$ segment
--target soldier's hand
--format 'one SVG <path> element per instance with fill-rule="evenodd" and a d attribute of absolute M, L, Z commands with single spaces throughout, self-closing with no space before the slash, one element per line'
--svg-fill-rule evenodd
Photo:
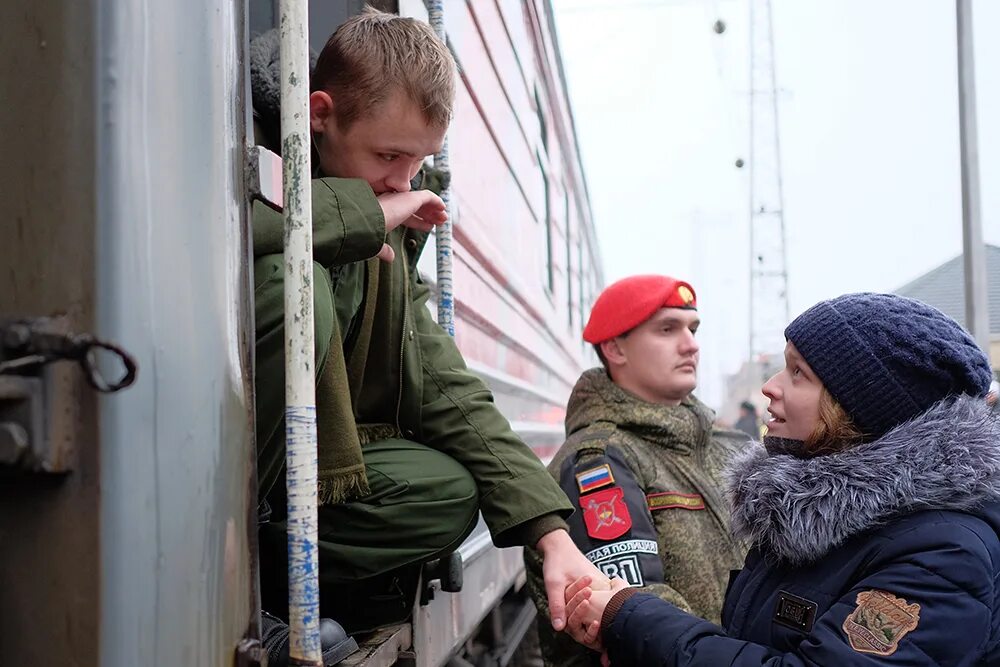
<path fill-rule="evenodd" d="M 552 626 L 557 631 L 562 631 L 566 626 L 566 597 L 567 588 L 582 577 L 590 577 L 592 589 L 610 589 L 610 582 L 579 550 L 566 531 L 561 529 L 548 533 L 539 540 L 536 546 L 543 558 L 543 575 Z"/>
<path fill-rule="evenodd" d="M 401 225 L 427 233 L 437 226 L 444 223 L 448 218 L 443 201 L 435 194 L 427 189 L 407 192 L 387 193 L 378 196 L 377 200 L 382 209 L 385 222 L 385 230 L 387 234 Z M 394 258 L 394 253 L 388 244 L 384 244 L 378 256 L 382 261 L 391 262 Z"/>

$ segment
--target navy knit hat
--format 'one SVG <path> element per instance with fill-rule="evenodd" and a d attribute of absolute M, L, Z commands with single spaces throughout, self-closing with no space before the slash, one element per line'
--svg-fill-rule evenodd
<path fill-rule="evenodd" d="M 986 395 L 993 376 L 988 359 L 969 334 L 955 321 L 934 308 L 916 300 L 889 294 L 856 293 L 817 303 L 793 321 L 785 330 L 786 339 L 792 342 L 827 390 L 868 437 L 877 438 L 896 426 L 920 414 L 942 399 L 957 394 Z"/>

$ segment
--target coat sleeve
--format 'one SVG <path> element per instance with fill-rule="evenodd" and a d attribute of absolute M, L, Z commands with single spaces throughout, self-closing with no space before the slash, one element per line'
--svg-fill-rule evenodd
<path fill-rule="evenodd" d="M 423 374 L 420 421 L 422 442 L 449 455 L 469 470 L 477 485 L 481 511 L 497 546 L 504 547 L 524 544 L 531 525 L 549 515 L 567 516 L 573 511 L 565 496 L 534 453 L 514 433 L 494 403 L 492 394 L 481 379 L 468 370 L 454 341 L 430 316 L 426 303 L 429 294 L 428 287 L 417 281 L 411 310 Z"/>
<path fill-rule="evenodd" d="M 381 207 L 371 188 L 363 179 L 322 178 L 311 180 L 314 261 L 328 268 L 371 258 L 378 254 L 385 239 L 385 221 Z M 253 208 L 253 241 L 255 257 L 283 252 L 284 226 L 283 214 L 275 211 L 257 201 Z"/>
<path fill-rule="evenodd" d="M 982 663 L 993 622 L 995 576 L 990 555 L 982 540 L 966 526 L 943 521 L 922 525 L 888 542 L 863 577 L 816 619 L 811 630 L 792 643 L 792 650 L 779 651 L 772 647 L 728 637 L 720 627 L 694 617 L 650 595 L 634 594 L 605 626 L 604 641 L 613 665 L 667 665 L 677 667 L 728 665 L 740 667 L 804 667 L 808 665 L 977 665 Z M 874 603 L 871 594 L 891 595 L 906 611 Z"/>

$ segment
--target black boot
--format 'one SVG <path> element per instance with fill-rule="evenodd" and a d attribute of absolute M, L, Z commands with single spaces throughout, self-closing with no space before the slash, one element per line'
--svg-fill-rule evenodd
<path fill-rule="evenodd" d="M 330 667 L 337 664 L 359 649 L 356 641 L 346 633 L 339 623 L 324 617 L 320 622 L 320 634 L 323 666 Z M 268 655 L 270 667 L 287 667 L 289 662 L 289 626 L 280 619 L 266 612 L 262 612 L 262 644 Z"/>

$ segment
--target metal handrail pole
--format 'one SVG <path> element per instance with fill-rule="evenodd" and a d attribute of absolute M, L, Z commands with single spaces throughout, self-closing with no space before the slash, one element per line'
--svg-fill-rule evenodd
<path fill-rule="evenodd" d="M 956 0 L 957 45 L 958 49 L 959 124 L 961 162 L 961 189 L 963 232 L 963 261 L 965 284 L 965 302 L 966 326 L 985 353 L 990 355 L 990 341 L 987 278 L 981 216 L 980 183 L 973 37 L 972 0 Z"/>
<path fill-rule="evenodd" d="M 308 4 L 308 0 L 280 0 L 281 138 L 283 163 L 286 404 L 285 410 L 289 607 L 289 656 L 291 665 L 321 665 L 317 538 L 317 439 L 315 392 L 311 181 L 310 174 Z"/>
<path fill-rule="evenodd" d="M 441 191 L 440 196 L 445 204 L 448 220 L 436 229 L 437 268 L 437 317 L 439 325 L 447 331 L 451 337 L 455 335 L 454 313 L 453 258 L 452 246 L 453 238 L 453 231 L 451 197 L 450 185 Z M 442 0 L 426 0 L 429 23 L 443 44 L 448 44 L 444 24 Z M 434 167 L 446 174 L 450 173 L 448 136 L 446 132 L 441 150 L 434 156 Z"/>

